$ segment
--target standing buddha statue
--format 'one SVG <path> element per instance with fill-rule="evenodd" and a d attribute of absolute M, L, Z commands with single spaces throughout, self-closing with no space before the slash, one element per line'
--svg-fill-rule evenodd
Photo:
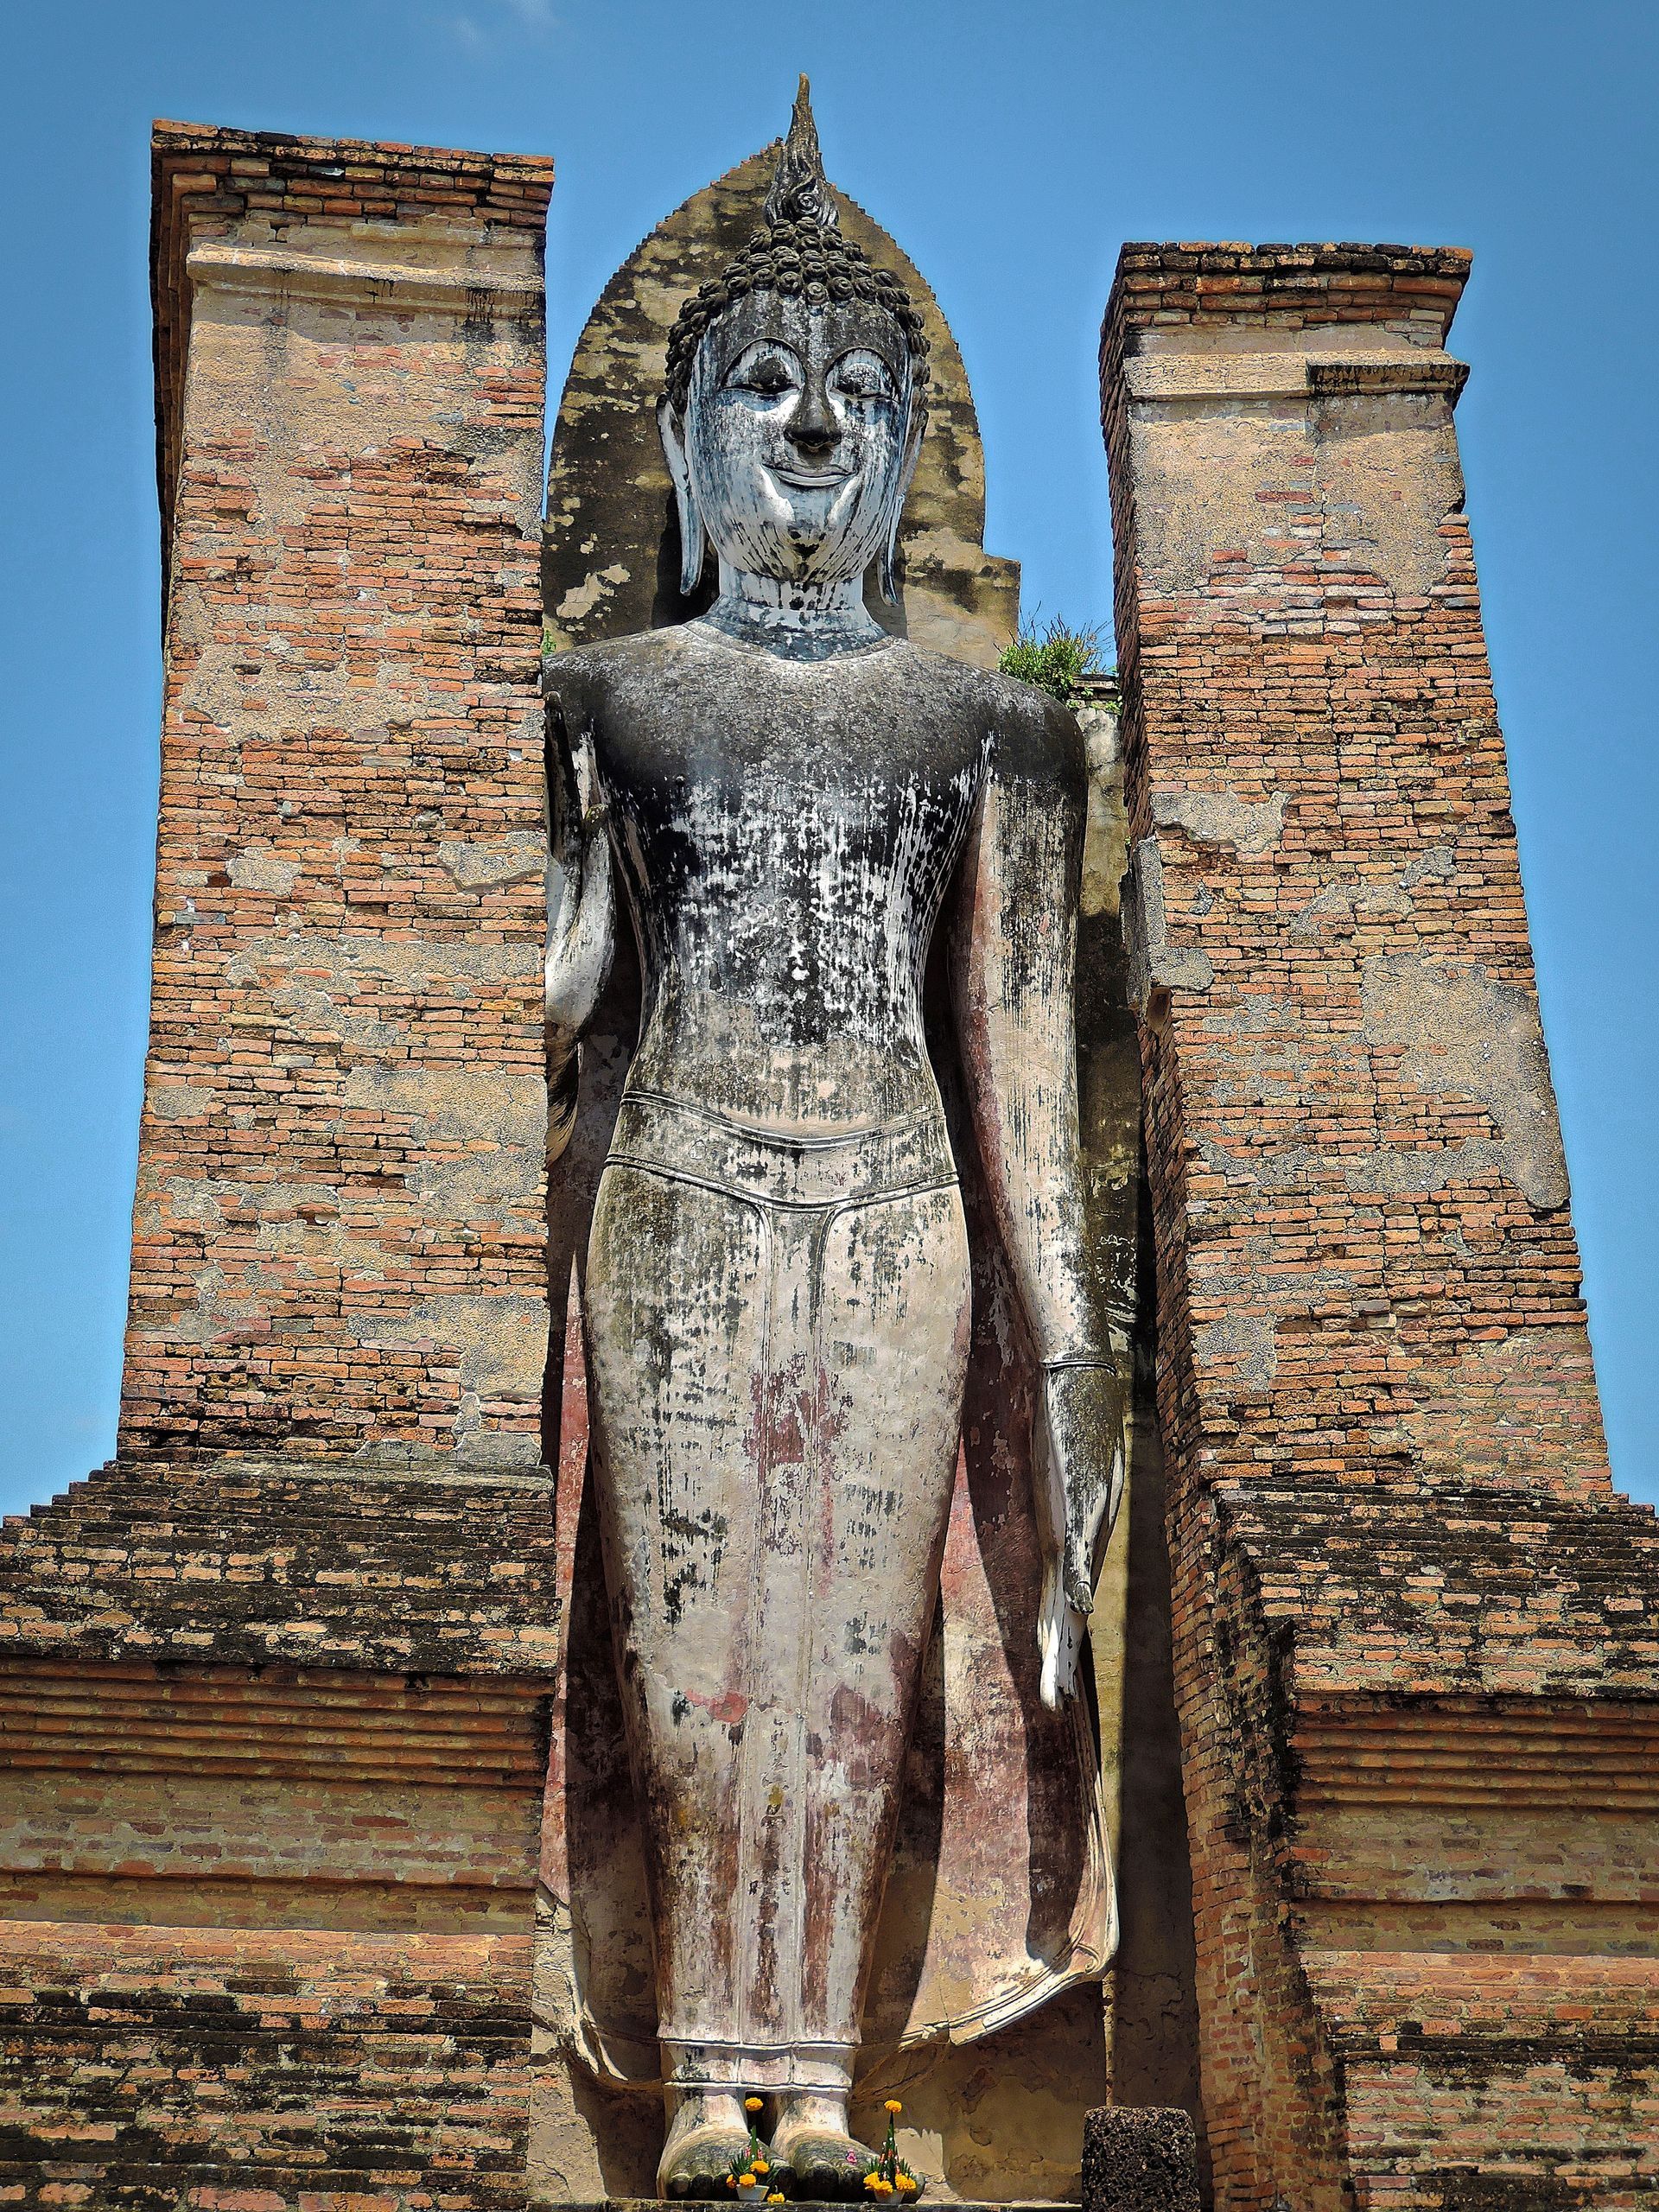
<path fill-rule="evenodd" d="M 643 1017 L 593 1216 L 582 1298 L 597 1495 L 616 1658 L 645 1838 L 668 2130 L 658 2177 L 664 2197 L 715 2196 L 750 2139 L 746 2097 L 769 2101 L 771 2166 L 798 2196 L 859 2197 L 877 2155 L 848 2132 L 859 2022 L 952 1497 L 970 1324 L 969 1254 L 957 1172 L 922 1015 L 930 945 L 943 925 L 963 1080 L 986 1183 L 1039 1374 L 1035 1508 L 1046 1569 L 1038 1635 L 1044 1700 L 1074 1695 L 1093 1579 L 1120 1492 L 1125 1346 L 1108 1331 L 1085 1250 L 1073 1032 L 1076 920 L 1085 792 L 1083 742 L 1071 714 L 1040 693 L 891 636 L 866 609 L 867 574 L 893 599 L 896 537 L 926 416 L 927 344 L 901 285 L 842 236 L 803 85 L 761 227 L 724 274 L 687 302 L 673 333 L 658 424 L 677 493 L 688 593 L 714 548 L 719 594 L 695 620 L 556 655 L 545 665 L 556 832 L 547 999 L 555 1064 L 569 1059 L 601 984 L 623 903 L 641 956 Z"/>

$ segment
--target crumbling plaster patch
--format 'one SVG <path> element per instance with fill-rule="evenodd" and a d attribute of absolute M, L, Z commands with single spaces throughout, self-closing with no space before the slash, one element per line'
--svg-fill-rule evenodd
<path fill-rule="evenodd" d="M 264 969 L 289 967 L 305 971 L 306 980 L 353 991 L 365 983 L 382 982 L 419 994 L 450 979 L 494 984 L 531 982 L 539 994 L 543 947 L 539 938 L 498 943 L 384 935 L 365 931 L 353 935 L 298 929 L 289 933 L 246 938 L 227 964 L 226 976 L 232 983 L 254 984 Z"/>
<path fill-rule="evenodd" d="M 146 1109 L 152 1119 L 166 1123 L 199 1119 L 211 1110 L 216 1096 L 213 1091 L 199 1084 L 169 1081 L 153 1072 L 146 1091 Z"/>
<path fill-rule="evenodd" d="M 181 1271 L 183 1283 L 188 1283 L 191 1300 L 169 1300 L 164 1303 L 134 1301 L 131 1326 L 135 1337 L 200 1345 L 232 1341 L 270 1332 L 270 1294 L 282 1291 L 283 1279 L 270 1268 L 243 1261 L 236 1267 L 233 1288 L 228 1287 L 226 1268 L 211 1258 L 197 1268 Z"/>
<path fill-rule="evenodd" d="M 1135 406 L 1135 433 L 1131 447 L 1141 567 L 1153 591 L 1179 594 L 1199 588 L 1217 552 L 1238 549 L 1257 565 L 1268 560 L 1267 538 L 1282 537 L 1288 518 L 1282 494 L 1288 486 L 1300 494 L 1312 489 L 1306 470 L 1310 457 L 1306 404 L 1288 401 L 1228 402 L 1198 410 L 1192 403 L 1142 403 Z"/>
<path fill-rule="evenodd" d="M 544 1133 L 544 1084 L 538 1074 L 477 1067 L 422 1067 L 363 1065 L 348 1072 L 344 1092 L 347 1104 L 372 1107 L 382 1115 L 410 1117 L 424 1135 L 523 1149 L 539 1160 Z"/>
<path fill-rule="evenodd" d="M 1213 964 L 1201 950 L 1172 946 L 1168 940 L 1161 855 L 1155 836 L 1138 840 L 1132 848 L 1123 883 L 1122 926 L 1128 965 L 1127 989 L 1130 1005 L 1143 1016 L 1154 1013 L 1159 997 L 1173 989 L 1207 992 L 1214 980 Z"/>
<path fill-rule="evenodd" d="M 1401 1079 L 1427 1093 L 1467 1095 L 1478 1102 L 1501 1132 L 1503 1169 L 1535 1208 L 1548 1211 L 1567 1205 L 1569 1184 L 1537 1004 L 1530 991 L 1494 980 L 1479 969 L 1455 976 L 1421 957 L 1378 957 L 1366 962 L 1362 985 L 1363 1034 L 1374 1048 L 1402 1047 Z"/>
<path fill-rule="evenodd" d="M 534 1402 L 540 1399 L 546 1355 L 548 1321 L 545 1306 L 525 1296 L 487 1296 L 435 1294 L 398 1314 L 358 1314 L 351 1317 L 351 1328 L 360 1343 L 384 1347 L 407 1347 L 433 1343 L 454 1354 L 462 1391 L 493 1399 Z"/>
<path fill-rule="evenodd" d="M 465 323 L 446 310 L 404 311 L 359 296 L 350 308 L 351 377 L 337 372 L 343 317 L 339 304 L 290 293 L 273 316 L 272 297 L 220 290 L 209 272 L 194 296 L 191 335 L 190 435 L 195 446 L 222 434 L 238 441 L 248 476 L 248 518 L 267 531 L 310 527 L 320 504 L 318 486 L 358 461 L 372 466 L 382 457 L 392 429 L 400 440 L 420 439 L 435 453 L 485 456 L 501 434 L 467 418 L 476 412 Z M 468 505 L 479 519 L 493 518 L 525 538 L 539 529 L 539 502 L 519 471 L 520 480 L 475 479 L 468 484 Z M 516 322 L 505 316 L 492 323 L 492 349 L 502 359 L 528 359 L 532 348 L 513 336 Z"/>
<path fill-rule="evenodd" d="M 1197 842 L 1217 846 L 1230 845 L 1243 856 L 1262 855 L 1278 843 L 1283 829 L 1286 803 L 1282 792 L 1262 801 L 1248 800 L 1226 792 L 1160 788 L 1152 796 L 1153 821 L 1160 828 L 1179 828 Z"/>
<path fill-rule="evenodd" d="M 461 889 L 475 889 L 517 883 L 541 877 L 547 865 L 546 839 L 537 832 L 509 832 L 499 840 L 487 843 L 453 840 L 441 841 L 438 849 L 441 864 Z"/>
<path fill-rule="evenodd" d="M 1407 1147 L 1382 1143 L 1346 1152 L 1285 1144 L 1243 1154 L 1201 1135 L 1197 1141 L 1211 1171 L 1272 1192 L 1307 1189 L 1335 1175 L 1356 1195 L 1426 1195 L 1499 1173 L 1541 1211 L 1567 1204 L 1567 1173 L 1541 1025 L 1532 995 L 1482 973 L 1451 976 L 1428 958 L 1414 955 L 1372 957 L 1363 966 L 1359 1025 L 1347 1035 L 1323 1030 L 1305 1038 L 1300 1011 L 1293 1001 L 1256 995 L 1210 1012 L 1206 1031 L 1230 1071 L 1214 1084 L 1218 1105 L 1322 1101 L 1321 1082 L 1344 1096 L 1377 1096 L 1378 1055 L 1394 1065 L 1400 1085 L 1433 1096 L 1463 1096 L 1475 1102 L 1495 1127 L 1495 1135 L 1467 1137 L 1442 1146 Z"/>
<path fill-rule="evenodd" d="M 251 850 L 232 855 L 226 864 L 227 874 L 236 887 L 269 893 L 279 897 L 287 896 L 302 871 L 299 862 L 284 861 L 269 850 Z"/>
<path fill-rule="evenodd" d="M 1283 397 L 1139 400 L 1134 403 L 1133 460 L 1141 569 L 1154 592 L 1185 594 L 1201 588 L 1217 554 L 1241 552 L 1252 567 L 1278 568 L 1300 545 L 1310 554 L 1341 549 L 1401 596 L 1426 594 L 1441 577 L 1447 556 L 1440 525 L 1464 500 L 1450 399 L 1446 392 L 1396 391 Z"/>

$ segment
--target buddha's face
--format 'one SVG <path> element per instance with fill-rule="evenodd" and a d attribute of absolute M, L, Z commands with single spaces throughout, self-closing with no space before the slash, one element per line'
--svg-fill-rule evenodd
<path fill-rule="evenodd" d="M 671 461 L 683 466 L 702 525 L 722 558 L 740 572 L 786 581 L 827 583 L 861 576 L 895 530 L 914 457 L 912 371 L 903 331 L 884 309 L 861 301 L 810 305 L 798 298 L 760 292 L 740 301 L 710 326 L 696 357 L 683 426 L 669 414 L 663 427 Z M 683 454 L 674 453 L 675 432 L 683 439 Z"/>

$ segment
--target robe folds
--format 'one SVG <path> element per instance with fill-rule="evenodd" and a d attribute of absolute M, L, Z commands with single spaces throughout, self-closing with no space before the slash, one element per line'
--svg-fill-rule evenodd
<path fill-rule="evenodd" d="M 855 2067 L 860 2090 L 888 2093 L 920 2075 L 935 2053 L 1011 2024 L 1073 1981 L 1099 1978 L 1115 1950 L 1116 1929 L 1105 1808 L 1086 1664 L 1082 1691 L 1057 1713 L 1041 1705 L 1035 1632 L 1042 1578 L 1030 1476 L 1033 1374 L 967 1128 L 951 1114 L 971 1254 L 971 1328 L 961 1433 L 933 1608 L 901 1777 L 897 1834 L 875 1937 Z M 601 1020 L 591 1034 L 576 1139 L 556 1168 L 550 1215 L 554 1283 L 568 1282 L 563 1373 L 553 1379 L 561 1439 L 556 1500 L 565 1625 L 565 1662 L 554 1707 L 543 1830 L 537 2015 L 556 2042 L 613 2085 L 654 2089 L 664 2078 L 645 1863 L 616 1669 L 589 1428 L 580 1304 L 582 1260 L 628 1052 Z"/>

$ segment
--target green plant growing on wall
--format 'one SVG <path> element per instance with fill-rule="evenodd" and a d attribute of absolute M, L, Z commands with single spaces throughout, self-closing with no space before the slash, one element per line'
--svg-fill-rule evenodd
<path fill-rule="evenodd" d="M 1071 702 L 1088 677 L 1110 673 L 1102 646 L 1100 625 L 1077 630 L 1058 617 L 1039 626 L 1035 621 L 1022 626 L 1016 638 L 1001 654 L 998 664 L 1001 671 L 1043 690 L 1064 703 Z"/>

